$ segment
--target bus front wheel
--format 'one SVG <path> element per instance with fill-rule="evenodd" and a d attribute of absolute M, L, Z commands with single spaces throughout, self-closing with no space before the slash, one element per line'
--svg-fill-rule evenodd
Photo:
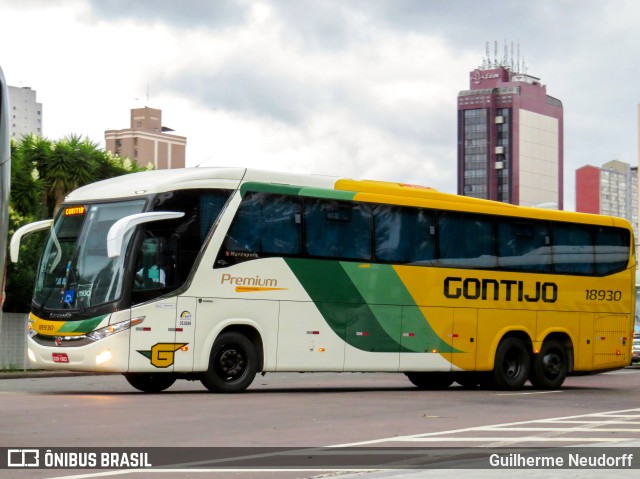
<path fill-rule="evenodd" d="M 497 348 L 493 376 L 494 382 L 497 387 L 503 390 L 517 390 L 522 389 L 529 376 L 530 366 L 530 355 L 523 341 L 515 337 L 507 337 L 502 340 Z"/>
<path fill-rule="evenodd" d="M 568 373 L 568 363 L 566 350 L 560 342 L 554 339 L 551 339 L 544 342 L 540 351 L 533 359 L 530 380 L 533 386 L 538 389 L 557 389 L 561 387 Z"/>
<path fill-rule="evenodd" d="M 157 393 L 165 390 L 175 383 L 176 378 L 173 374 L 167 373 L 125 373 L 124 376 L 131 386 L 132 386 L 140 391 L 150 393 Z"/>
<path fill-rule="evenodd" d="M 201 378 L 202 384 L 212 392 L 221 393 L 236 393 L 245 390 L 254 380 L 257 370 L 257 354 L 252 342 L 243 334 L 236 332 L 227 332 L 221 334 L 215 341 L 211 352 L 208 369 Z"/>

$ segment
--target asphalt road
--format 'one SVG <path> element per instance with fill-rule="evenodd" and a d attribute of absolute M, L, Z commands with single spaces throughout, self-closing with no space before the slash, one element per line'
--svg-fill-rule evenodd
<path fill-rule="evenodd" d="M 212 395 L 198 382 L 180 381 L 163 393 L 152 395 L 137 392 L 119 375 L 44 377 L 32 377 L 0 380 L 0 447 L 14 448 L 105 447 L 251 447 L 313 447 L 342 445 L 397 448 L 416 447 L 539 447 L 640 445 L 640 368 L 627 369 L 594 376 L 568 378 L 563 389 L 558 391 L 538 391 L 528 388 L 518 392 L 468 390 L 455 386 L 443 391 L 419 391 L 401 374 L 339 374 L 331 373 L 299 374 L 281 373 L 258 377 L 247 392 L 236 395 Z M 163 477 L 242 477 L 278 478 L 323 476 L 319 471 L 268 473 L 221 473 L 187 472 L 179 467 L 174 475 L 157 471 Z M 102 477 L 98 471 L 0 470 L 0 477 L 50 478 L 55 477 Z M 155 476 L 149 472 L 128 474 L 126 478 Z"/>

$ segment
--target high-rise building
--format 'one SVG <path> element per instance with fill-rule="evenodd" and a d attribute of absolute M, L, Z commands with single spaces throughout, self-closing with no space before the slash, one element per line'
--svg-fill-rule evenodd
<path fill-rule="evenodd" d="M 485 58 L 482 65 L 470 73 L 469 89 L 460 92 L 458 96 L 458 193 L 463 195 L 528 206 L 554 204 L 558 209 L 563 209 L 563 107 L 561 101 L 548 95 L 539 78 L 529 75 L 519 60 L 514 64 L 512 47 L 510 62 L 506 51 L 503 59 L 497 60 L 497 45 L 495 59 Z"/>
<path fill-rule="evenodd" d="M 186 148 L 186 137 L 169 134 L 172 129 L 162 126 L 162 112 L 158 109 L 146 107 L 131 110 L 131 121 L 130 128 L 119 130 L 105 130 L 105 146 L 107 150 L 120 156 L 134 159 L 141 166 L 153 165 L 157 169 L 183 168 L 185 164 Z"/>
<path fill-rule="evenodd" d="M 29 134 L 33 134 L 37 136 L 43 136 L 42 113 L 42 103 L 36 102 L 36 91 L 28 87 L 20 87 L 8 86 L 9 100 L 9 130 L 12 138 L 20 139 Z"/>
<path fill-rule="evenodd" d="M 632 225 L 637 239 L 638 237 L 638 167 L 618 160 L 614 160 L 604 164 L 601 168 L 589 165 L 582 166 L 576 170 L 576 211 L 579 212 L 608 215 L 627 219 Z"/>

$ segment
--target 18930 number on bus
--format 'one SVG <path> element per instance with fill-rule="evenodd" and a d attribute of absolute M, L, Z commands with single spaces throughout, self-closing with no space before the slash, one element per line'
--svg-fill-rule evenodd
<path fill-rule="evenodd" d="M 586 291 L 586 300 L 593 301 L 620 301 L 622 298 L 622 292 L 618 290 L 597 290 L 591 289 Z"/>

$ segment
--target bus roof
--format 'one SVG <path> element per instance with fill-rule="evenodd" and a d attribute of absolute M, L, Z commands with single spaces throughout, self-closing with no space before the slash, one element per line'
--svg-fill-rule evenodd
<path fill-rule="evenodd" d="M 316 189 L 335 190 L 352 193 L 351 198 L 360 201 L 439 208 L 489 214 L 617 226 L 631 228 L 627 220 L 608 216 L 569 212 L 516 205 L 440 192 L 434 189 L 417 185 L 368 180 L 355 180 L 318 175 L 286 173 L 255 169 L 199 167 L 167 170 L 154 170 L 121 176 L 97 182 L 80 188 L 70 193 L 66 198 L 66 202 L 96 201 L 120 198 L 127 198 L 175 190 L 201 188 L 221 188 L 236 189 L 244 182 L 272 184 L 275 192 L 280 184 L 301 187 L 300 194 L 305 195 L 304 190 L 313 191 L 312 196 L 319 196 Z"/>
<path fill-rule="evenodd" d="M 143 194 L 151 194 L 174 190 L 200 188 L 225 188 L 236 189 L 242 181 L 247 181 L 271 183 L 281 183 L 320 188 L 333 188 L 337 178 L 325 176 L 284 173 L 256 169 L 199 167 L 164 170 L 153 170 L 120 176 L 90 184 L 77 189 L 72 192 L 66 197 L 65 201 L 70 202 L 124 198 L 134 197 Z"/>

